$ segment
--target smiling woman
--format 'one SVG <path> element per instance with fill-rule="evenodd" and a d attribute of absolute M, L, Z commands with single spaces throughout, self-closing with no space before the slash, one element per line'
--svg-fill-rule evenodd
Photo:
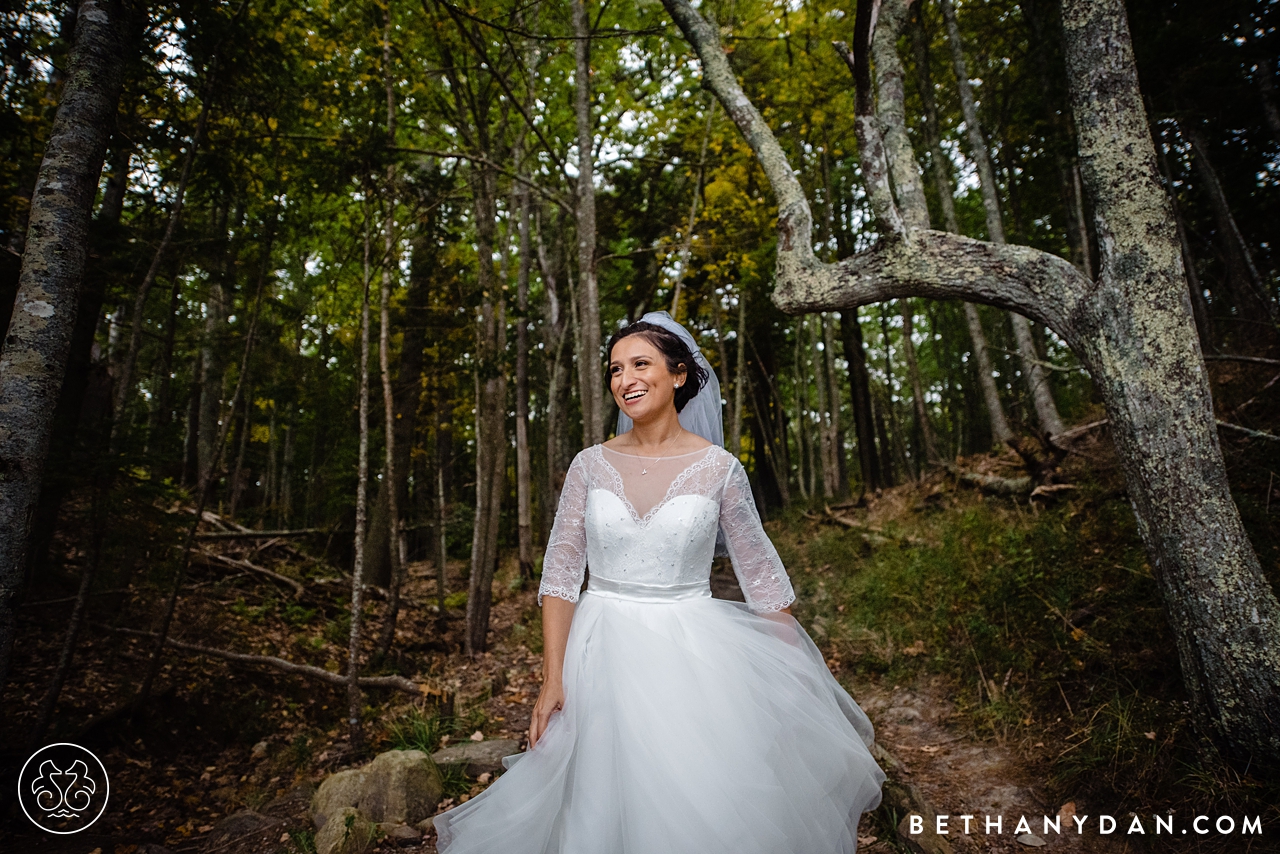
<path fill-rule="evenodd" d="M 760 523 L 747 474 L 739 460 L 707 437 L 720 436 L 718 391 L 685 330 L 665 315 L 624 328 L 609 343 L 610 390 L 632 428 L 579 453 L 569 469 L 545 555 L 539 592 L 544 632 L 543 684 L 531 720 L 528 751 L 504 761 L 510 771 L 477 797 L 434 818 L 441 853 L 610 851 L 628 854 L 836 852 L 854 854 L 860 815 L 878 804 L 884 775 L 868 752 L 874 735 L 868 718 L 830 673 L 817 647 L 789 612 L 795 595 L 782 562 Z M 712 559 L 721 535 L 747 602 L 712 599 L 709 582 Z M 682 427 L 681 415 L 701 412 L 716 429 L 700 434 Z"/>

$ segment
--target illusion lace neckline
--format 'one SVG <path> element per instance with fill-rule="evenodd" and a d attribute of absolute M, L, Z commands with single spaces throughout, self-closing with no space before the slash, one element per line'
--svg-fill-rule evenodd
<path fill-rule="evenodd" d="M 611 453 L 620 453 L 607 448 L 602 444 L 596 445 L 598 459 L 607 469 L 613 481 L 615 494 L 623 503 L 634 521 L 642 527 L 647 526 L 654 516 L 676 496 L 677 492 L 690 476 L 711 463 L 715 456 L 714 452 L 719 446 L 711 445 L 697 451 L 670 457 L 675 458 L 700 453 L 705 455 L 688 465 L 674 477 L 663 498 L 642 516 L 636 510 L 626 492 L 623 478 L 620 472 L 608 461 L 603 452 L 608 449 Z M 638 455 L 620 454 L 624 456 L 635 457 Z"/>

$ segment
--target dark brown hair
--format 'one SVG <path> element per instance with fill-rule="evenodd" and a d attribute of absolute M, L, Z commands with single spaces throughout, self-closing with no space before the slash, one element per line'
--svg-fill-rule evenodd
<path fill-rule="evenodd" d="M 670 373 L 685 373 L 686 379 L 675 391 L 674 405 L 677 412 L 681 411 L 707 382 L 707 370 L 699 365 L 684 340 L 664 327 L 644 321 L 636 321 L 616 332 L 608 341 L 606 366 L 611 362 L 613 349 L 620 340 L 631 335 L 641 335 L 661 353 Z M 613 378 L 606 370 L 610 386 Z"/>

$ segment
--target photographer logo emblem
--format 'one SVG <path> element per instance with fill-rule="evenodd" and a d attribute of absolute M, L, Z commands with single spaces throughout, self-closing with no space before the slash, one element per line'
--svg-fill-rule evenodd
<path fill-rule="evenodd" d="M 105 767 L 92 752 L 78 745 L 67 743 L 57 743 L 43 747 L 28 759 L 19 775 L 19 802 L 28 818 L 39 828 L 53 834 L 73 834 L 88 828 L 102 815 L 108 800 L 109 786 Z"/>

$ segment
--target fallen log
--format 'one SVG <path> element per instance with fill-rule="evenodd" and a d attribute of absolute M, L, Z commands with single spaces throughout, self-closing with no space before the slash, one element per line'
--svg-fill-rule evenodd
<path fill-rule="evenodd" d="M 165 645 L 178 649 L 224 660 L 265 666 L 293 674 L 302 675 L 338 686 L 346 686 L 350 682 L 345 674 L 332 672 L 315 666 L 296 663 L 272 656 L 244 654 L 182 642 L 171 638 L 165 638 Z M 357 679 L 361 688 L 389 688 L 416 696 L 433 693 L 429 686 L 421 685 L 401 676 L 368 676 Z M 128 628 L 102 626 L 115 632 L 153 638 L 158 637 L 156 633 Z"/>
<path fill-rule="evenodd" d="M 231 540 L 254 539 L 293 538 L 314 534 L 328 534 L 330 529 L 324 528 L 305 528 L 290 530 L 254 530 L 250 529 L 201 532 L 197 533 L 196 538 L 200 540 Z"/>
<path fill-rule="evenodd" d="M 232 558 L 212 552 L 203 551 L 198 553 L 198 556 L 207 561 L 214 562 L 235 568 L 254 572 L 291 587 L 294 591 L 294 598 L 298 599 L 305 595 L 305 587 L 294 579 L 244 560 Z"/>
<path fill-rule="evenodd" d="M 1008 478 L 963 470 L 954 464 L 944 463 L 943 467 L 955 476 L 962 482 L 974 486 L 987 493 L 1008 496 L 1014 496 L 1032 493 L 1033 483 L 1031 476 Z"/>

